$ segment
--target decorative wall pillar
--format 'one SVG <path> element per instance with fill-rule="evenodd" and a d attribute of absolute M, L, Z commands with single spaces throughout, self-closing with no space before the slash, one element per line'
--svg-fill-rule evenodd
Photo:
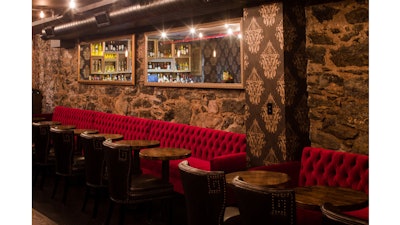
<path fill-rule="evenodd" d="M 246 102 L 247 157 L 249 167 L 269 164 L 299 159 L 303 147 L 309 144 L 308 132 L 309 126 L 307 102 L 306 80 L 305 31 L 305 24 L 304 7 L 288 3 L 272 3 L 250 8 L 245 8 L 243 17 L 244 39 L 244 63 Z"/>

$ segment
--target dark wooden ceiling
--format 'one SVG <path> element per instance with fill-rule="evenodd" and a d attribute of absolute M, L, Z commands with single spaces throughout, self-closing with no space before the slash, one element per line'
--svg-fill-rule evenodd
<path fill-rule="evenodd" d="M 157 0 L 75 0 L 76 5 L 76 9 L 70 9 L 69 4 L 70 0 L 32 0 L 32 35 L 40 34 L 44 39 L 48 38 L 71 39 L 94 36 L 97 38 L 101 35 L 105 35 L 130 32 L 139 30 L 142 31 L 150 27 L 153 29 L 157 26 L 168 26 L 173 27 L 188 22 L 193 22 L 200 23 L 206 21 L 214 21 L 229 18 L 233 18 L 241 16 L 243 7 L 249 7 L 275 1 L 271 0 L 253 0 L 249 1 L 241 0 L 171 0 L 167 1 Z M 99 29 L 92 19 L 94 15 L 110 15 L 109 12 L 114 12 L 112 16 L 113 22 Z M 341 0 L 298 0 L 306 5 L 313 4 L 318 4 L 322 2 L 343 1 Z M 45 11 L 46 17 L 42 19 L 38 16 L 41 10 Z M 139 4 L 140 8 L 135 6 Z"/>
<path fill-rule="evenodd" d="M 53 13 L 54 16 L 60 15 L 64 15 L 70 11 L 69 6 L 69 4 L 70 0 L 32 0 L 32 22 L 38 21 L 41 19 L 39 16 L 40 11 L 43 10 L 46 15 L 46 18 L 51 17 Z M 112 0 L 75 0 L 76 6 L 77 9 L 84 8 L 91 5 L 93 6 L 92 8 L 96 6 L 96 3 L 99 7 L 99 5 L 116 1 L 116 0 L 110 1 Z"/>

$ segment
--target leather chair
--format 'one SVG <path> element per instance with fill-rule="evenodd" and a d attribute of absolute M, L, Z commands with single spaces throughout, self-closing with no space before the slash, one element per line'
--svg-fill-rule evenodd
<path fill-rule="evenodd" d="M 239 211 L 237 207 L 226 207 L 226 183 L 224 171 L 208 171 L 196 168 L 190 166 L 186 159 L 178 164 L 180 172 L 184 193 L 187 211 L 187 217 L 188 225 L 215 225 L 240 224 Z"/>
<path fill-rule="evenodd" d="M 368 225 L 368 220 L 361 219 L 356 217 L 345 214 L 339 209 L 331 204 L 332 203 L 324 203 L 321 207 L 321 211 L 323 216 L 322 219 L 322 224 L 325 225 Z"/>
<path fill-rule="evenodd" d="M 35 185 L 38 178 L 41 173 L 40 189 L 42 190 L 48 170 L 54 169 L 55 163 L 54 151 L 51 149 L 50 136 L 50 125 L 44 125 L 36 123 L 32 123 L 33 153 L 33 170 L 34 172 L 33 185 Z"/>
<path fill-rule="evenodd" d="M 84 177 L 84 156 L 75 156 L 74 153 L 75 145 L 74 134 L 74 130 L 67 130 L 59 129 L 52 127 L 50 130 L 52 139 L 54 144 L 55 160 L 55 169 L 56 177 L 52 195 L 51 198 L 54 199 L 57 189 L 60 178 L 64 178 L 64 189 L 62 201 L 65 205 L 68 190 L 70 183 L 70 179 L 76 177 Z"/>
<path fill-rule="evenodd" d="M 99 201 L 102 193 L 107 193 L 108 186 L 106 170 L 104 157 L 103 142 L 106 138 L 102 136 L 94 136 L 85 132 L 80 135 L 81 139 L 81 143 L 83 148 L 85 160 L 85 173 L 86 189 L 84 201 L 82 208 L 82 211 L 85 211 L 86 205 L 91 195 L 95 196 L 94 197 L 94 206 L 92 214 L 92 218 L 96 217 L 98 209 Z"/>
<path fill-rule="evenodd" d="M 110 208 L 106 219 L 105 224 L 109 224 L 113 211 L 114 207 L 116 204 L 120 206 L 119 220 L 119 224 L 123 224 L 126 207 L 128 205 L 137 205 L 142 203 L 165 200 L 169 202 L 168 211 L 168 221 L 171 225 L 172 213 L 172 198 L 174 195 L 173 186 L 169 183 L 165 182 L 159 178 L 148 174 L 133 175 L 132 172 L 133 156 L 131 147 L 129 146 L 116 143 L 107 140 L 103 142 L 105 154 L 106 167 L 107 167 L 109 193 L 110 199 Z"/>
<path fill-rule="evenodd" d="M 243 225 L 261 225 L 268 224 L 291 225 L 296 224 L 296 210 L 295 193 L 293 189 L 286 189 L 268 188 L 266 187 L 253 185 L 248 183 L 238 176 L 237 176 L 232 180 L 234 194 L 239 208 L 241 220 Z"/>

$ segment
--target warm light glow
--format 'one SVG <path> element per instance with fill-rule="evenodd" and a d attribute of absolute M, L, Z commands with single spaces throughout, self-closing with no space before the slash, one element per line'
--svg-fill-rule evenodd
<path fill-rule="evenodd" d="M 125 56 L 127 59 L 128 55 L 128 49 L 126 49 L 125 52 Z"/>
<path fill-rule="evenodd" d="M 196 31 L 195 28 L 191 28 L 190 31 L 191 34 L 195 34 Z"/>
<path fill-rule="evenodd" d="M 161 35 L 162 38 L 166 38 L 167 36 L 166 32 L 162 32 Z"/>
<path fill-rule="evenodd" d="M 203 37 L 203 33 L 199 33 L 199 38 L 202 38 Z"/>
<path fill-rule="evenodd" d="M 214 48 L 213 53 L 213 57 L 216 57 L 216 50 Z"/>
<path fill-rule="evenodd" d="M 238 35 L 239 40 L 240 39 L 242 39 L 242 34 L 240 32 Z"/>
<path fill-rule="evenodd" d="M 74 0 L 71 0 L 69 4 L 69 6 L 72 10 L 73 9 L 77 6 L 76 5 Z"/>
<path fill-rule="evenodd" d="M 40 18 L 44 18 L 45 16 L 44 12 L 42 11 L 40 11 L 40 15 L 39 13 Z"/>
<path fill-rule="evenodd" d="M 228 34 L 231 35 L 233 34 L 233 32 L 231 28 L 230 27 L 227 31 Z"/>

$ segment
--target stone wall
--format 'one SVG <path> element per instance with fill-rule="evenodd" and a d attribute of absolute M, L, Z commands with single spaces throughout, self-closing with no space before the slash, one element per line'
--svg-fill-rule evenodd
<path fill-rule="evenodd" d="M 306 41 L 308 62 L 307 69 L 308 100 L 310 124 L 310 138 L 313 146 L 319 146 L 331 149 L 340 149 L 346 151 L 368 154 L 369 150 L 368 138 L 369 120 L 369 58 L 369 41 L 368 37 L 369 27 L 369 12 L 368 1 L 356 0 L 348 0 L 335 3 L 309 6 L 305 8 L 307 21 L 306 27 L 307 43 Z"/>
<path fill-rule="evenodd" d="M 166 88 L 144 86 L 144 43 L 144 34 L 137 34 L 136 39 L 136 86 L 102 85 L 91 85 L 78 83 L 78 70 L 77 48 L 69 49 L 51 48 L 48 41 L 41 40 L 39 36 L 33 37 L 32 82 L 32 88 L 40 90 L 43 95 L 43 112 L 52 112 L 55 106 L 59 105 L 106 112 L 175 122 L 241 133 L 245 133 L 244 114 L 245 106 L 243 90 L 210 89 Z"/>

